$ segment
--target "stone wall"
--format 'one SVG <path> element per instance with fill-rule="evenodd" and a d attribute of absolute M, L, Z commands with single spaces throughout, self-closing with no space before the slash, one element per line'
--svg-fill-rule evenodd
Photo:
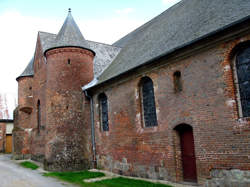
<path fill-rule="evenodd" d="M 180 144 L 179 138 L 174 130 L 177 125 L 182 124 L 187 124 L 193 127 L 198 184 L 203 184 L 209 176 L 212 169 L 216 168 L 250 170 L 249 156 L 250 152 L 249 145 L 249 123 L 248 119 L 243 119 L 239 117 L 234 84 L 232 64 L 233 64 L 232 51 L 237 44 L 250 39 L 249 35 L 239 38 L 233 39 L 229 41 L 217 43 L 211 46 L 188 53 L 192 48 L 186 49 L 165 60 L 163 59 L 150 66 L 150 65 L 143 67 L 136 71 L 126 75 L 121 79 L 117 79 L 95 90 L 94 102 L 97 159 L 98 167 L 126 175 L 155 178 L 180 182 L 183 181 L 183 175 Z M 141 107 L 140 89 L 139 85 L 141 78 L 146 76 L 150 77 L 154 83 L 155 100 L 158 126 L 147 128 L 143 126 L 143 113 Z M 107 96 L 108 100 L 109 131 L 102 131 L 100 120 L 99 109 L 98 95 L 104 92 Z M 177 71 L 181 71 L 182 91 L 176 93 L 174 86 L 174 79 L 173 74 Z"/>
<path fill-rule="evenodd" d="M 222 170 L 216 169 L 211 171 L 211 179 L 207 181 L 206 182 L 204 186 L 207 187 L 249 187 L 250 185 L 250 171 L 245 171 L 236 169 L 228 170 Z"/>

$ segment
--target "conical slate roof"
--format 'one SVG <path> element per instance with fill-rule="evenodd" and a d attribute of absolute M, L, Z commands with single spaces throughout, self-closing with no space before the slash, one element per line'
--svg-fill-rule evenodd
<path fill-rule="evenodd" d="M 93 52 L 90 48 L 87 42 L 83 36 L 79 28 L 73 18 L 71 14 L 71 10 L 69 9 L 68 15 L 64 23 L 56 37 L 49 49 L 45 50 L 47 51 L 51 49 L 62 47 L 78 47 L 87 49 Z"/>
<path fill-rule="evenodd" d="M 32 58 L 27 66 L 21 75 L 16 78 L 16 80 L 17 80 L 22 77 L 27 77 L 35 75 L 34 74 L 33 65 L 34 61 L 34 57 L 32 57 Z"/>
<path fill-rule="evenodd" d="M 92 41 L 85 40 L 80 31 L 72 16 L 70 10 L 68 15 L 62 27 L 57 35 L 55 34 L 44 32 L 38 32 L 38 37 L 40 38 L 42 50 L 43 53 L 46 53 L 48 50 L 60 47 L 78 47 L 90 50 L 95 54 L 94 63 L 94 73 L 95 77 L 99 76 L 103 70 L 107 68 L 107 67 L 115 58 L 118 54 L 122 48 L 109 45 Z M 34 56 L 24 71 L 21 75 L 16 78 L 17 80 L 22 77 L 33 76 L 34 74 L 33 63 L 34 65 Z"/>

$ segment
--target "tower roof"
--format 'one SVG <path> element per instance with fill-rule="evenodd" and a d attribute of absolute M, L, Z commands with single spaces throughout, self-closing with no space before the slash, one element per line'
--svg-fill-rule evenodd
<path fill-rule="evenodd" d="M 29 77 L 34 75 L 33 65 L 34 61 L 34 57 L 32 57 L 32 58 L 27 66 L 21 75 L 16 78 L 16 80 L 17 80 L 22 77 Z"/>
<path fill-rule="evenodd" d="M 71 9 L 69 9 L 68 15 L 64 22 L 64 23 L 56 37 L 49 49 L 45 50 L 47 51 L 54 48 L 67 47 L 78 47 L 87 49 L 92 51 L 93 52 L 90 48 L 87 42 L 83 36 L 79 28 L 74 20 L 72 15 L 71 13 Z"/>

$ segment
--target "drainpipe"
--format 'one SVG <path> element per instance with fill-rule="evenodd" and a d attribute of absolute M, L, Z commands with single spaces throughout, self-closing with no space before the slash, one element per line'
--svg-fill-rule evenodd
<path fill-rule="evenodd" d="M 96 168 L 97 167 L 96 154 L 95 136 L 94 118 L 94 113 L 93 98 L 92 96 L 88 94 L 87 90 L 84 91 L 86 97 L 90 100 L 90 104 L 91 120 L 91 136 L 92 144 L 93 158 L 92 163 L 94 168 Z"/>

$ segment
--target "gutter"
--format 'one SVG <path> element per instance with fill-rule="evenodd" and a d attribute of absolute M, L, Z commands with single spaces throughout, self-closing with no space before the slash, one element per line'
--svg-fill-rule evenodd
<path fill-rule="evenodd" d="M 97 166 L 96 155 L 96 151 L 95 136 L 94 120 L 94 111 L 93 98 L 92 96 L 88 94 L 87 90 L 84 90 L 84 93 L 86 97 L 90 100 L 90 106 L 91 110 L 90 108 L 91 116 L 90 115 L 91 119 L 91 136 L 92 146 L 93 156 L 92 160 L 93 168 L 96 168 Z"/>

